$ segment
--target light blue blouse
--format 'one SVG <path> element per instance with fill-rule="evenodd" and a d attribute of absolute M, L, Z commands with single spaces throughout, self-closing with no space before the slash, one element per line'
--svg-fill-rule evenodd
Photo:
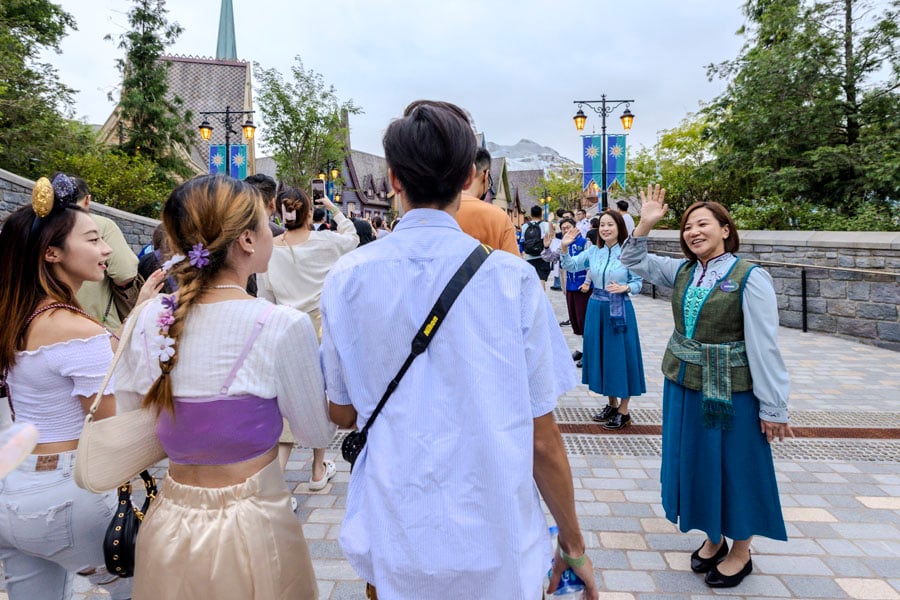
<path fill-rule="evenodd" d="M 560 266 L 567 271 L 578 271 L 589 268 L 592 280 L 596 289 L 605 289 L 606 285 L 611 282 L 628 285 L 630 293 L 636 294 L 641 291 L 643 279 L 625 267 L 620 260 L 621 248 L 618 244 L 611 247 L 604 245 L 602 246 L 590 246 L 584 251 L 574 257 L 563 254 L 560 255 Z"/>

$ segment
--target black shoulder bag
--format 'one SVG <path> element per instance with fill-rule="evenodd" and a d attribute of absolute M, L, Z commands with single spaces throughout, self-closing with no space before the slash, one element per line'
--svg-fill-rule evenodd
<path fill-rule="evenodd" d="M 480 244 L 467 258 L 453 276 L 444 289 L 412 341 L 411 352 L 396 375 L 391 381 L 376 408 L 362 430 L 348 433 L 342 444 L 341 450 L 343 458 L 351 464 L 351 470 L 359 454 L 365 445 L 368 431 L 416 357 L 424 352 L 455 300 L 492 251 L 490 247 Z"/>

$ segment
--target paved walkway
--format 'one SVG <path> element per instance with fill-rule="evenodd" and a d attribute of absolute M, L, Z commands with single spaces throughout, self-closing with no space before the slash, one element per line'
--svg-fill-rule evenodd
<path fill-rule="evenodd" d="M 610 434 L 564 434 L 574 478 L 578 513 L 601 588 L 601 600 L 723 600 L 777 598 L 838 598 L 900 600 L 900 439 L 900 354 L 824 335 L 782 328 L 779 341 L 793 381 L 791 404 L 793 422 L 832 436 L 798 439 L 775 445 L 776 468 L 790 541 L 784 543 L 758 538 L 753 543 L 754 573 L 736 590 L 711 591 L 689 568 L 689 554 L 701 543 L 702 533 L 681 534 L 663 517 L 659 499 L 659 436 Z M 339 465 L 335 480 L 320 493 L 307 493 L 311 450 L 295 449 L 286 476 L 299 501 L 298 518 L 303 522 L 323 599 L 363 599 L 364 585 L 342 557 L 337 538 L 344 511 L 349 475 L 348 465 L 339 458 L 337 439 L 328 454 Z M 634 299 L 644 353 L 648 393 L 632 402 L 637 423 L 660 424 L 662 378 L 658 366 L 673 323 L 669 303 L 642 296 Z M 561 424 L 585 423 L 604 400 L 581 386 L 562 397 L 556 414 Z M 563 294 L 549 291 L 550 298 L 561 321 L 566 317 Z M 887 433 L 889 439 L 859 438 L 862 427 Z M 82 580 L 77 598 L 105 598 L 104 594 L 88 590 Z M 571 349 L 579 348 L 580 340 L 564 327 Z"/>

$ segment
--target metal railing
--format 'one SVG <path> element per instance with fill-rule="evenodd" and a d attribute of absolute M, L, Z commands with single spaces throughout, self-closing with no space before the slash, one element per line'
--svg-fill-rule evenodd
<path fill-rule="evenodd" d="M 807 269 L 813 269 L 847 272 L 892 277 L 900 277 L 900 273 L 886 270 L 879 270 L 829 266 L 765 260 L 750 258 L 744 258 L 748 261 L 759 265 L 795 268 L 800 268 L 801 292 L 801 309 L 802 331 L 808 332 L 807 279 Z M 685 258 L 682 253 L 663 251 L 655 251 L 651 254 L 667 255 L 678 258 Z M 656 285 L 651 282 L 651 297 L 656 300 Z"/>

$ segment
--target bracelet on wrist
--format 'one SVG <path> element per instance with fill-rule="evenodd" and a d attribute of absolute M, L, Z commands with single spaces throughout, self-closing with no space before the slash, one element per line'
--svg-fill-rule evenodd
<path fill-rule="evenodd" d="M 578 557 L 573 557 L 567 554 L 560 544 L 559 549 L 561 558 L 564 560 L 569 567 L 576 569 L 582 567 L 585 563 L 587 558 L 585 553 Z"/>

